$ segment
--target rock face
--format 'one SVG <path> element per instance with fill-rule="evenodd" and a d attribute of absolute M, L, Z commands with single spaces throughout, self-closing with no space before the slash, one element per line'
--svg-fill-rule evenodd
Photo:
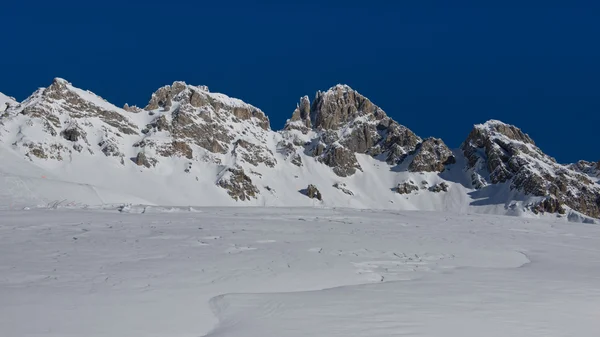
<path fill-rule="evenodd" d="M 408 168 L 412 172 L 443 172 L 446 165 L 454 164 L 456 160 L 452 152 L 444 143 L 441 139 L 433 138 L 428 138 L 420 144 L 414 157 Z"/>
<path fill-rule="evenodd" d="M 350 190 L 348 189 L 345 183 L 336 182 L 336 183 L 332 185 L 335 188 L 339 190 L 348 195 L 352 196 L 355 194 Z"/>
<path fill-rule="evenodd" d="M 298 131 L 308 136 L 306 152 L 332 168 L 336 174 L 342 177 L 350 176 L 358 171 L 362 170 L 356 158 L 356 153 L 365 154 L 378 157 L 382 156 L 389 164 L 398 164 L 417 148 L 422 140 L 411 131 L 388 117 L 382 109 L 375 105 L 368 99 L 346 85 L 337 85 L 324 92 L 318 91 L 312 105 L 307 96 L 302 97 L 296 109 L 284 129 L 288 131 Z"/>
<path fill-rule="evenodd" d="M 139 166 L 144 166 L 148 168 L 154 167 L 156 165 L 156 161 L 155 159 L 146 157 L 145 153 L 141 152 L 139 152 L 135 158 L 135 163 Z"/>
<path fill-rule="evenodd" d="M 63 79 L 55 79 L 49 87 L 40 89 L 20 104 L 10 97 L 0 95 L 0 103 L 8 103 L 8 108 L 0 114 L 0 150 L 13 153 L 59 175 L 62 168 L 67 171 L 81 167 L 100 167 L 111 175 L 139 173 L 141 184 L 155 178 L 157 183 L 168 181 L 182 191 L 181 195 L 197 195 L 199 190 L 217 194 L 224 188 L 233 201 L 283 205 L 307 202 L 298 192 L 298 187 L 314 182 L 338 189 L 325 202 L 331 206 L 366 205 L 374 207 L 394 205 L 394 198 L 454 198 L 463 192 L 465 202 L 483 195 L 496 202 L 505 202 L 507 214 L 517 207 L 537 213 L 567 213 L 567 219 L 600 218 L 600 162 L 581 161 L 570 165 L 561 165 L 541 151 L 530 137 L 517 127 L 493 120 L 474 127 L 458 152 L 451 151 L 439 138 L 422 139 L 386 115 L 384 111 L 358 92 L 345 85 L 337 85 L 324 92 L 317 92 L 312 102 L 307 96 L 302 97 L 283 131 L 270 130 L 268 118 L 261 110 L 240 100 L 212 92 L 205 86 L 192 86 L 180 81 L 160 88 L 152 95 L 145 109 L 129 105 L 119 108 L 91 92 L 79 89 Z M 321 193 L 313 184 L 300 192 L 322 201 Z M 402 182 L 390 190 L 391 182 Z M 258 186 L 268 191 L 261 195 Z M 91 177 L 89 185 L 98 182 Z M 109 186 L 118 191 L 122 186 Z M 205 193 L 198 200 L 207 200 Z"/>
<path fill-rule="evenodd" d="M 258 189 L 253 183 L 251 178 L 245 174 L 245 171 L 240 167 L 236 167 L 232 168 L 227 168 L 220 177 L 217 182 L 218 186 L 226 189 L 228 194 L 236 201 L 245 201 L 258 198 L 256 196 L 260 193 Z"/>
<path fill-rule="evenodd" d="M 145 135 L 144 141 L 140 146 L 158 149 L 159 154 L 165 156 L 176 154 L 189 158 L 193 150 L 190 144 L 211 153 L 212 161 L 220 163 L 219 155 L 223 155 L 231 151 L 237 156 L 240 162 L 247 162 L 255 165 L 264 164 L 270 167 L 274 166 L 276 161 L 271 150 L 265 146 L 270 131 L 268 118 L 261 110 L 240 100 L 216 93 L 210 93 L 207 86 L 194 86 L 188 85 L 183 82 L 175 82 L 171 85 L 162 87 L 154 93 L 145 109 L 149 111 L 153 119 L 142 131 Z M 177 147 L 162 143 L 165 133 L 179 144 L 187 144 L 187 148 Z"/>
<path fill-rule="evenodd" d="M 117 157 L 122 162 L 125 155 L 123 150 L 124 139 L 139 136 L 139 128 L 127 115 L 125 111 L 107 102 L 93 93 L 76 88 L 64 79 L 56 78 L 49 87 L 38 90 L 23 102 L 18 104 L 12 104 L 6 112 L 2 123 L 9 129 L 11 125 L 19 128 L 21 135 L 12 144 L 25 150 L 25 155 L 32 158 L 61 160 L 71 157 L 73 151 L 92 154 L 99 152 L 109 157 Z"/>
<path fill-rule="evenodd" d="M 593 179 L 600 179 L 600 161 L 596 162 L 590 162 L 582 160 L 574 164 L 569 165 L 569 168 L 578 172 L 586 174 L 592 178 Z"/>
<path fill-rule="evenodd" d="M 419 188 L 414 182 L 409 180 L 399 184 L 396 188 L 396 192 L 400 194 L 410 194 L 415 191 L 419 191 Z"/>
<path fill-rule="evenodd" d="M 525 194 L 544 198 L 533 209 L 555 211 L 565 205 L 586 215 L 596 218 L 600 217 L 600 186 L 592 181 L 589 176 L 576 171 L 571 167 L 558 164 L 554 159 L 544 154 L 535 144 L 531 138 L 516 127 L 495 120 L 476 126 L 462 145 L 463 152 L 468 161 L 468 169 L 471 175 L 473 186 L 480 189 L 490 184 L 509 183 L 511 189 L 520 191 Z"/>
<path fill-rule="evenodd" d="M 440 183 L 439 183 L 430 187 L 429 188 L 428 190 L 435 193 L 446 192 L 448 191 L 449 187 L 448 183 L 442 182 Z"/>
<path fill-rule="evenodd" d="M 322 201 L 322 196 L 320 192 L 316 187 L 315 185 L 310 184 L 305 191 L 305 193 L 308 197 L 312 199 L 316 199 L 320 201 Z"/>

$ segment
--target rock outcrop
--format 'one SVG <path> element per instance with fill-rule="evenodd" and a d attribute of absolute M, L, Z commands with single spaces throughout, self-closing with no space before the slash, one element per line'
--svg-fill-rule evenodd
<path fill-rule="evenodd" d="M 435 193 L 446 192 L 448 191 L 449 187 L 449 186 L 447 183 L 443 182 L 436 184 L 428 188 L 428 190 Z"/>
<path fill-rule="evenodd" d="M 311 184 L 302 192 L 311 199 L 316 199 L 320 201 L 322 201 L 322 196 L 320 192 L 315 185 Z"/>
<path fill-rule="evenodd" d="M 446 165 L 454 164 L 456 160 L 452 152 L 444 143 L 441 139 L 433 138 L 428 138 L 421 143 L 418 147 L 415 155 L 408 168 L 410 172 L 444 172 Z"/>
<path fill-rule="evenodd" d="M 311 139 L 307 140 L 308 146 L 307 153 L 316 157 L 322 162 L 331 167 L 337 175 L 344 177 L 352 175 L 361 169 L 356 158 L 356 153 L 367 154 L 373 156 L 382 156 L 389 164 L 398 164 L 421 143 L 421 139 L 407 128 L 399 124 L 387 116 L 383 110 L 374 104 L 368 99 L 346 85 L 337 85 L 324 92 L 317 92 L 315 99 L 311 104 L 307 96 L 302 97 L 296 109 L 284 129 L 288 131 L 299 131 L 303 134 L 310 135 Z"/>
<path fill-rule="evenodd" d="M 265 144 L 269 136 L 269 120 L 261 110 L 251 105 L 225 95 L 216 93 L 211 93 L 206 86 L 194 86 L 188 85 L 183 82 L 175 82 L 171 85 L 162 87 L 154 93 L 145 109 L 149 111 L 153 119 L 141 132 L 145 134 L 144 141 L 139 143 L 142 147 L 156 148 L 159 155 L 168 156 L 175 154 L 184 156 L 190 159 L 195 147 L 213 154 L 202 157 L 218 163 L 222 161 L 221 157 L 229 153 L 235 155 L 240 164 L 244 161 L 255 166 L 263 164 L 269 167 L 274 167 L 276 160 L 272 152 Z M 165 132 L 174 142 L 163 144 Z M 172 144 L 181 144 L 177 148 Z"/>
<path fill-rule="evenodd" d="M 411 193 L 419 190 L 419 188 L 413 181 L 409 180 L 398 184 L 396 188 L 396 192 L 400 194 L 411 194 Z"/>
<path fill-rule="evenodd" d="M 596 162 L 592 162 L 586 161 L 581 160 L 574 164 L 568 165 L 571 169 L 581 173 L 587 174 L 589 176 L 593 179 L 600 179 L 600 161 Z"/>
<path fill-rule="evenodd" d="M 476 125 L 461 147 L 468 162 L 468 168 L 475 188 L 483 188 L 489 184 L 510 183 L 510 188 L 532 196 L 543 197 L 542 201 L 532 207 L 533 209 L 558 210 L 565 205 L 586 215 L 596 218 L 600 217 L 600 185 L 594 183 L 590 177 L 575 170 L 571 167 L 558 164 L 554 159 L 546 155 L 537 147 L 532 139 L 516 127 L 495 120 L 491 120 L 481 125 Z M 589 167 L 582 164 L 581 167 Z"/>
<path fill-rule="evenodd" d="M 475 126 L 461 147 L 462 153 L 453 152 L 438 138 L 423 139 L 386 115 L 384 111 L 361 94 L 345 85 L 337 85 L 324 92 L 318 92 L 312 102 L 307 96 L 302 97 L 284 130 L 277 132 L 270 129 L 268 118 L 260 109 L 226 95 L 210 92 L 206 86 L 192 86 L 180 81 L 157 89 L 144 109 L 129 105 L 119 108 L 91 92 L 79 89 L 62 79 L 55 79 L 49 87 L 40 89 L 21 103 L 0 94 L 0 103 L 8 103 L 8 108 L 0 114 L 0 145 L 45 169 L 81 167 L 72 165 L 106 164 L 107 174 L 119 174 L 121 166 L 125 172 L 144 172 L 145 177 L 171 175 L 178 188 L 191 187 L 185 192 L 194 196 L 194 188 L 220 187 L 225 189 L 234 201 L 251 201 L 260 197 L 253 179 L 267 192 L 261 197 L 266 205 L 273 200 L 276 187 L 278 197 L 286 196 L 290 188 L 296 194 L 298 185 L 314 181 L 328 184 L 348 196 L 343 196 L 336 192 L 328 202 L 334 204 L 352 198 L 352 203 L 368 203 L 369 198 L 378 200 L 375 208 L 381 205 L 381 186 L 389 186 L 391 181 L 404 181 L 390 190 L 402 194 L 402 199 L 436 197 L 426 191 L 440 193 L 439 198 L 453 197 L 464 191 L 466 201 L 483 195 L 496 202 L 505 201 L 507 213 L 520 206 L 535 213 L 567 213 L 566 219 L 600 218 L 600 162 L 581 161 L 570 165 L 561 165 L 541 151 L 530 137 L 517 127 L 493 120 Z M 321 193 L 312 185 L 301 192 L 312 198 L 322 200 Z M 471 186 L 464 178 L 463 173 L 471 180 Z M 347 188 L 346 182 L 354 188 L 354 192 Z M 285 203 L 282 197 L 275 204 Z M 484 191 L 469 191 L 470 187 Z"/>
<path fill-rule="evenodd" d="M 217 182 L 217 185 L 227 190 L 227 192 L 235 201 L 248 201 L 252 199 L 256 199 L 260 192 L 257 187 L 253 184 L 252 180 L 245 172 L 243 168 L 239 167 L 232 167 L 224 170 Z"/>
<path fill-rule="evenodd" d="M 350 190 L 348 189 L 345 183 L 336 182 L 336 183 L 332 185 L 335 188 L 339 190 L 348 195 L 352 196 L 355 194 Z"/>

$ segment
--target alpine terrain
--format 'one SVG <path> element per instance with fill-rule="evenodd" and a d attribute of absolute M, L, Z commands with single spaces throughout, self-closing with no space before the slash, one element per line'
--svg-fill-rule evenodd
<path fill-rule="evenodd" d="M 515 126 L 492 120 L 474 126 L 459 149 L 450 149 L 441 139 L 421 137 L 388 116 L 379 106 L 346 85 L 337 85 L 324 92 L 317 92 L 312 101 L 307 95 L 301 98 L 282 131 L 271 130 L 267 115 L 258 108 L 237 99 L 209 91 L 208 87 L 176 82 L 158 89 L 143 108 L 126 105 L 119 108 L 91 92 L 77 88 L 65 80 L 57 78 L 46 88 L 40 88 L 22 102 L 0 94 L 3 110 L 0 120 L 0 188 L 3 207 L 118 204 L 232 206 L 337 206 L 355 208 L 452 211 L 520 215 L 552 214 L 575 221 L 592 221 L 600 217 L 600 163 L 580 162 L 564 166 L 543 153 L 528 135 Z"/>
<path fill-rule="evenodd" d="M 126 105 L 121 108 L 60 78 L 38 90 L 22 102 L 0 94 L 0 336 L 195 337 L 303 337 L 310 336 L 377 337 L 402 336 L 435 337 L 525 336 L 530 337 L 598 336 L 600 266 L 600 163 L 582 161 L 564 166 L 542 152 L 524 131 L 496 120 L 475 125 L 459 148 L 451 149 L 439 138 L 422 138 L 387 115 L 381 108 L 348 86 L 338 85 L 311 97 L 301 97 L 282 131 L 273 131 L 263 110 L 237 99 L 178 81 L 158 89 L 144 107 Z"/>

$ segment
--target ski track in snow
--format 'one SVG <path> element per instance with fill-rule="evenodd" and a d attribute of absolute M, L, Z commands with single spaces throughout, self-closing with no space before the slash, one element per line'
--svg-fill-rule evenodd
<path fill-rule="evenodd" d="M 152 213 L 62 209 L 0 212 L 0 335 L 13 336 L 250 336 L 483 336 L 596 336 L 600 297 L 600 253 L 600 226 L 507 217 L 443 213 L 294 208 L 204 208 L 188 211 L 155 208 Z"/>

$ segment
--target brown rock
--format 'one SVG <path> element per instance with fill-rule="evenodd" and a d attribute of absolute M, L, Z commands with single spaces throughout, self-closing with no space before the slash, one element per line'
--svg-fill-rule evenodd
<path fill-rule="evenodd" d="M 402 183 L 398 184 L 396 188 L 396 192 L 400 194 L 410 194 L 415 191 L 419 191 L 419 188 L 414 182 L 409 180 Z"/>
<path fill-rule="evenodd" d="M 444 171 L 446 165 L 453 164 L 456 162 L 455 158 L 451 151 L 444 143 L 441 139 L 429 138 L 419 145 L 415 156 L 409 166 L 409 171 L 414 172 L 440 172 Z"/>
<path fill-rule="evenodd" d="M 236 167 L 234 168 L 227 168 L 224 175 L 218 180 L 217 185 L 227 190 L 227 192 L 233 199 L 242 201 L 251 200 L 253 197 L 255 200 L 260 192 L 256 186 L 253 183 L 250 177 L 245 174 L 244 170 L 240 167 Z"/>
<path fill-rule="evenodd" d="M 305 193 L 309 198 L 313 199 L 317 199 L 321 201 L 322 201 L 322 196 L 320 192 L 316 187 L 315 185 L 310 184 L 305 191 Z"/>

